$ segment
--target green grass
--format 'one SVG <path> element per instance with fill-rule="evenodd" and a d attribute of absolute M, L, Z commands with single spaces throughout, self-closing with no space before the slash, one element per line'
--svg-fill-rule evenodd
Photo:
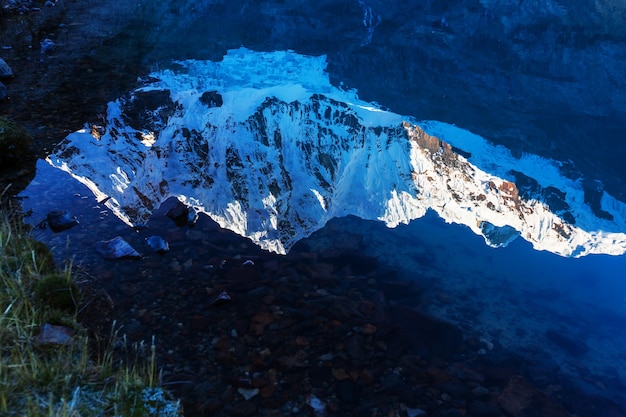
<path fill-rule="evenodd" d="M 0 415 L 9 417 L 117 416 L 182 416 L 180 404 L 160 388 L 160 377 L 157 369 L 155 343 L 130 345 L 113 329 L 105 347 L 95 352 L 84 327 L 77 320 L 83 297 L 75 281 L 75 275 L 70 264 L 59 271 L 55 270 L 51 255 L 45 246 L 31 238 L 17 215 L 5 206 L 0 205 Z M 63 343 L 41 343 L 40 336 L 45 324 L 57 326 L 73 334 Z"/>

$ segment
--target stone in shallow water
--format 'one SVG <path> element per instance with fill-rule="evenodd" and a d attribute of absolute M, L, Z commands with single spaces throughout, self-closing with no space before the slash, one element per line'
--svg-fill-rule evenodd
<path fill-rule="evenodd" d="M 238 393 L 242 395 L 244 397 L 246 401 L 248 401 L 254 397 L 259 393 L 259 389 L 257 388 L 238 388 Z"/>
<path fill-rule="evenodd" d="M 231 298 L 226 291 L 222 291 L 212 302 L 212 305 L 217 306 L 221 306 L 230 303 L 232 299 Z"/>
<path fill-rule="evenodd" d="M 53 232 L 57 233 L 71 228 L 77 225 L 79 222 L 76 217 L 71 215 L 68 211 L 52 211 L 47 214 L 46 220 L 49 227 Z"/>
<path fill-rule="evenodd" d="M 566 352 L 574 356 L 580 356 L 588 352 L 589 348 L 585 342 L 579 339 L 567 336 L 556 330 L 548 329 L 545 333 L 546 337 L 554 344 Z"/>
<path fill-rule="evenodd" d="M 146 237 L 146 241 L 153 251 L 160 254 L 163 254 L 169 251 L 169 246 L 168 242 L 163 239 L 162 237 L 158 236 L 151 236 L 147 238 Z"/>
<path fill-rule="evenodd" d="M 137 259 L 141 257 L 141 255 L 121 237 L 119 235 L 112 240 L 96 242 L 95 247 L 98 252 L 108 259 L 113 259 L 126 258 Z"/>
<path fill-rule="evenodd" d="M 564 407 L 553 399 L 541 391 L 529 381 L 518 375 L 514 374 L 498 399 L 498 403 L 506 412 L 514 417 L 524 417 L 528 416 L 539 417 L 569 417 L 570 415 Z"/>
<path fill-rule="evenodd" d="M 0 60 L 0 79 L 3 78 L 8 78 L 13 77 L 13 73 L 11 69 L 7 63 L 1 57 Z"/>

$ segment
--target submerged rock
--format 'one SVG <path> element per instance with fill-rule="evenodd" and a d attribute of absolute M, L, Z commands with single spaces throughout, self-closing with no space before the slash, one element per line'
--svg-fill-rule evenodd
<path fill-rule="evenodd" d="M 545 333 L 547 339 L 560 348 L 564 351 L 574 356 L 580 356 L 585 354 L 590 350 L 588 345 L 582 340 L 567 336 L 556 330 L 548 329 Z"/>
<path fill-rule="evenodd" d="M 528 416 L 545 417 L 569 417 L 570 415 L 563 406 L 540 390 L 529 381 L 520 376 L 514 374 L 498 399 L 498 404 L 509 414 L 515 417 L 524 417 Z"/>
<path fill-rule="evenodd" d="M 222 306 L 231 302 L 233 300 L 232 299 L 229 294 L 225 291 L 223 291 L 213 300 L 211 304 L 214 306 Z"/>
<path fill-rule="evenodd" d="M 100 241 L 95 244 L 96 250 L 106 258 L 109 259 L 115 259 L 126 258 L 137 259 L 141 257 L 141 255 L 121 237 L 118 236 L 113 239 L 106 241 Z"/>
<path fill-rule="evenodd" d="M 0 79 L 13 77 L 13 75 L 14 75 L 12 70 L 6 62 L 1 57 L 0 59 Z"/>
<path fill-rule="evenodd" d="M 55 48 L 56 47 L 55 43 L 51 39 L 47 38 L 40 42 L 41 48 L 41 52 L 42 54 L 52 52 Z"/>
<path fill-rule="evenodd" d="M 56 233 L 69 229 L 79 224 L 79 222 L 76 217 L 71 215 L 68 211 L 53 211 L 48 213 L 46 220 L 47 224 L 52 231 Z"/>
<path fill-rule="evenodd" d="M 146 241 L 153 251 L 160 254 L 163 254 L 169 251 L 169 244 L 162 237 L 158 236 L 151 236 L 147 238 L 146 237 Z"/>

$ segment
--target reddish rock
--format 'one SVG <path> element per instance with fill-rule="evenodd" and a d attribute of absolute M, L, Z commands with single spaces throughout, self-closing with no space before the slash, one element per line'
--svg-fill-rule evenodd
<path fill-rule="evenodd" d="M 375 378 L 369 370 L 365 369 L 363 369 L 359 374 L 359 378 L 364 384 L 369 385 L 373 384 L 376 380 Z"/>
<path fill-rule="evenodd" d="M 296 337 L 295 341 L 296 345 L 301 347 L 308 346 L 310 343 L 310 341 L 308 337 L 300 336 L 300 335 Z"/>
<path fill-rule="evenodd" d="M 340 381 L 343 380 L 350 378 L 350 375 L 342 368 L 333 368 L 331 372 L 332 372 L 332 374 L 335 379 Z"/>
<path fill-rule="evenodd" d="M 282 367 L 285 368 L 289 368 L 287 369 L 294 367 L 296 364 L 296 360 L 297 359 L 292 356 L 282 356 L 278 358 L 277 358 L 276 362 Z"/>
<path fill-rule="evenodd" d="M 374 325 L 370 323 L 368 323 L 364 325 L 362 329 L 363 334 L 368 335 L 372 335 L 377 332 L 377 327 Z"/>
<path fill-rule="evenodd" d="M 255 415 L 257 411 L 257 408 L 253 402 L 249 401 L 245 401 L 235 405 L 231 410 L 230 413 L 232 416 L 241 417 Z"/>
<path fill-rule="evenodd" d="M 302 350 L 298 350 L 295 355 L 295 366 L 298 367 L 304 367 L 308 366 L 308 359 L 309 355 L 306 351 Z"/>
<path fill-rule="evenodd" d="M 265 329 L 268 325 L 274 321 L 274 316 L 268 312 L 262 311 L 257 313 L 252 317 L 250 325 L 250 331 L 256 335 L 260 335 L 264 333 Z"/>
<path fill-rule="evenodd" d="M 232 343 L 228 337 L 222 337 L 214 344 L 214 348 L 219 351 L 224 351 L 229 349 L 232 347 Z"/>
<path fill-rule="evenodd" d="M 270 294 L 271 295 L 267 295 L 262 298 L 262 302 L 267 305 L 271 305 L 275 302 L 276 298 L 275 296 Z"/>
<path fill-rule="evenodd" d="M 189 319 L 189 329 L 195 332 L 204 331 L 208 329 L 210 325 L 210 321 L 208 317 L 201 315 L 192 315 Z"/>
<path fill-rule="evenodd" d="M 498 398 L 499 405 L 508 413 L 515 417 L 526 417 L 531 415 L 534 417 L 571 417 L 565 408 L 553 399 L 541 391 L 526 379 L 518 375 L 514 375 Z"/>
<path fill-rule="evenodd" d="M 445 371 L 438 368 L 432 367 L 426 371 L 427 373 L 433 380 L 432 382 L 435 384 L 439 384 L 447 382 L 451 379 L 451 377 L 449 373 Z"/>
<path fill-rule="evenodd" d="M 266 385 L 260 389 L 260 396 L 265 399 L 273 397 L 276 391 L 276 386 L 274 385 Z"/>
<path fill-rule="evenodd" d="M 261 357 L 257 355 L 252 355 L 250 360 L 252 365 L 254 369 L 263 369 L 267 367 L 267 362 Z"/>
<path fill-rule="evenodd" d="M 222 365 L 230 365 L 234 363 L 234 357 L 231 351 L 221 351 L 216 354 L 216 362 Z"/>

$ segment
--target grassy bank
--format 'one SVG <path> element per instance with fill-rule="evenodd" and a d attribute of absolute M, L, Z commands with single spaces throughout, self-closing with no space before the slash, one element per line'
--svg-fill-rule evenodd
<path fill-rule="evenodd" d="M 32 239 L 16 213 L 3 204 L 0 208 L 0 416 L 181 416 L 182 412 L 178 402 L 172 400 L 159 386 L 159 376 L 155 361 L 155 344 L 151 343 L 129 346 L 113 331 L 105 343 L 91 343 L 87 330 L 77 319 L 87 299 L 70 265 L 56 270 L 50 251 L 43 244 Z M 95 350 L 94 345 L 105 347 Z"/>

